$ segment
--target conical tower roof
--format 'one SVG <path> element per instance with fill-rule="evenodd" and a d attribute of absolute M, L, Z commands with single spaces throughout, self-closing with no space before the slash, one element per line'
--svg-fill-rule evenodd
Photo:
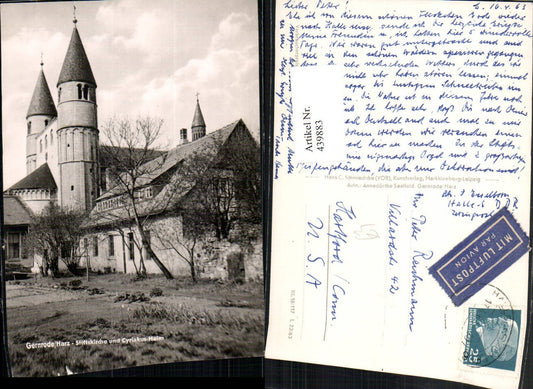
<path fill-rule="evenodd" d="M 75 24 L 74 27 L 70 42 L 60 74 L 57 85 L 69 81 L 82 81 L 90 83 L 96 86 L 96 82 L 93 75 L 89 62 L 76 26 Z"/>
<path fill-rule="evenodd" d="M 42 67 L 41 68 L 34 90 L 33 94 L 27 113 L 26 118 L 33 115 L 46 115 L 56 117 L 57 115 L 57 111 L 50 92 Z"/>
<path fill-rule="evenodd" d="M 206 125 L 200 108 L 199 101 L 197 98 L 197 102 L 195 111 L 192 123 L 191 128 L 198 127 L 206 127 Z"/>

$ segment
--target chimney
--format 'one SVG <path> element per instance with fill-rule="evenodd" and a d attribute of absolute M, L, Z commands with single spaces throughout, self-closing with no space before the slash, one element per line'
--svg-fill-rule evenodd
<path fill-rule="evenodd" d="M 179 145 L 183 145 L 188 143 L 187 134 L 187 128 L 183 128 L 179 130 Z"/>

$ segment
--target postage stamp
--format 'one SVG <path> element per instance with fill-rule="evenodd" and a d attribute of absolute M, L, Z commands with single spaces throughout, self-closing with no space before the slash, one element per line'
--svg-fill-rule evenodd
<path fill-rule="evenodd" d="M 463 241 L 433 265 L 429 268 L 429 272 L 445 291 L 455 305 L 459 306 L 467 300 L 519 259 L 523 255 L 529 251 L 529 239 L 508 209 L 504 207 L 479 227 Z"/>
<path fill-rule="evenodd" d="M 468 318 L 462 360 L 463 364 L 473 367 L 488 367 L 513 371 L 515 370 L 519 340 L 520 328 L 521 323 L 520 318 L 521 310 L 508 309 L 469 308 Z"/>

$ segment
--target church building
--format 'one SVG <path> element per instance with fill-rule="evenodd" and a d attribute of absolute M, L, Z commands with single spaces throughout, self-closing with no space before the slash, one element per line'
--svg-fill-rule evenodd
<path fill-rule="evenodd" d="M 80 266 L 88 266 L 93 271 L 134 273 L 141 266 L 149 273 L 160 273 L 143 244 L 124 199 L 125 190 L 110 173 L 114 166 L 107 156 L 121 152 L 120 148 L 100 144 L 97 109 L 97 85 L 74 18 L 74 28 L 57 82 L 57 109 L 47 82 L 42 64 L 26 115 L 26 176 L 4 191 L 4 214 L 14 215 L 4 227 L 4 258 L 32 256 L 22 250 L 24 235 L 32 215 L 38 215 L 51 203 L 65 209 L 82 211 L 87 213 L 86 234 L 80 243 Z M 184 173 L 183 166 L 202 156 L 209 156 L 209 162 L 198 175 L 214 177 L 219 196 L 217 203 L 229 195 L 228 207 L 238 208 L 250 198 L 243 195 L 251 186 L 259 186 L 259 146 L 241 119 L 208 134 L 198 98 L 190 129 L 183 128 L 177 131 L 178 145 L 169 151 L 154 151 L 153 159 L 146 163 L 149 173 L 139 179 L 135 187 L 135 197 L 140 205 L 140 213 L 134 216 L 144 218 L 152 249 L 174 276 L 188 273 L 187 261 L 181 261 L 173 244 L 177 242 L 186 248 L 184 230 L 190 230 L 183 216 L 188 208 L 205 206 L 198 200 L 203 190 L 194 179 L 181 177 Z M 262 277 L 261 235 L 257 233 L 250 237 L 246 250 L 229 236 L 210 238 L 197 246 L 196 254 L 199 275 L 225 278 L 234 276 L 235 271 L 245 278 Z M 252 177 L 242 165 L 251 161 L 236 160 L 235 156 L 252 155 L 257 165 Z M 32 271 L 39 271 L 40 259 L 36 254 Z M 229 263 L 227 258 L 240 258 L 240 264 Z M 233 230 L 242 233 L 243 227 L 236 226 Z M 176 234 L 174 242 L 165 239 Z"/>

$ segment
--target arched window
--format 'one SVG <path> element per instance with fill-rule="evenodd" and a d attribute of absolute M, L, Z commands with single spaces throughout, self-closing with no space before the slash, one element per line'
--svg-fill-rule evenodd
<path fill-rule="evenodd" d="M 28 121 L 27 126 L 27 133 L 30 134 L 31 132 L 31 121 Z"/>
<path fill-rule="evenodd" d="M 82 88 L 81 84 L 77 84 L 78 94 L 78 99 L 82 99 Z"/>
<path fill-rule="evenodd" d="M 48 146 L 48 138 L 46 134 L 45 136 L 45 148 L 49 147 Z"/>
<path fill-rule="evenodd" d="M 43 149 L 42 145 L 43 147 L 42 138 L 40 141 L 40 151 L 41 153 Z"/>
<path fill-rule="evenodd" d="M 86 101 L 88 98 L 88 85 L 84 85 L 83 90 L 83 97 Z"/>
<path fill-rule="evenodd" d="M 58 102 L 62 101 L 61 100 L 61 86 L 58 90 Z"/>
<path fill-rule="evenodd" d="M 53 132 L 51 132 L 50 135 L 50 145 L 54 144 L 53 143 Z"/>
<path fill-rule="evenodd" d="M 45 118 L 44 124 L 45 122 L 45 127 L 48 126 L 49 121 L 46 119 Z"/>

